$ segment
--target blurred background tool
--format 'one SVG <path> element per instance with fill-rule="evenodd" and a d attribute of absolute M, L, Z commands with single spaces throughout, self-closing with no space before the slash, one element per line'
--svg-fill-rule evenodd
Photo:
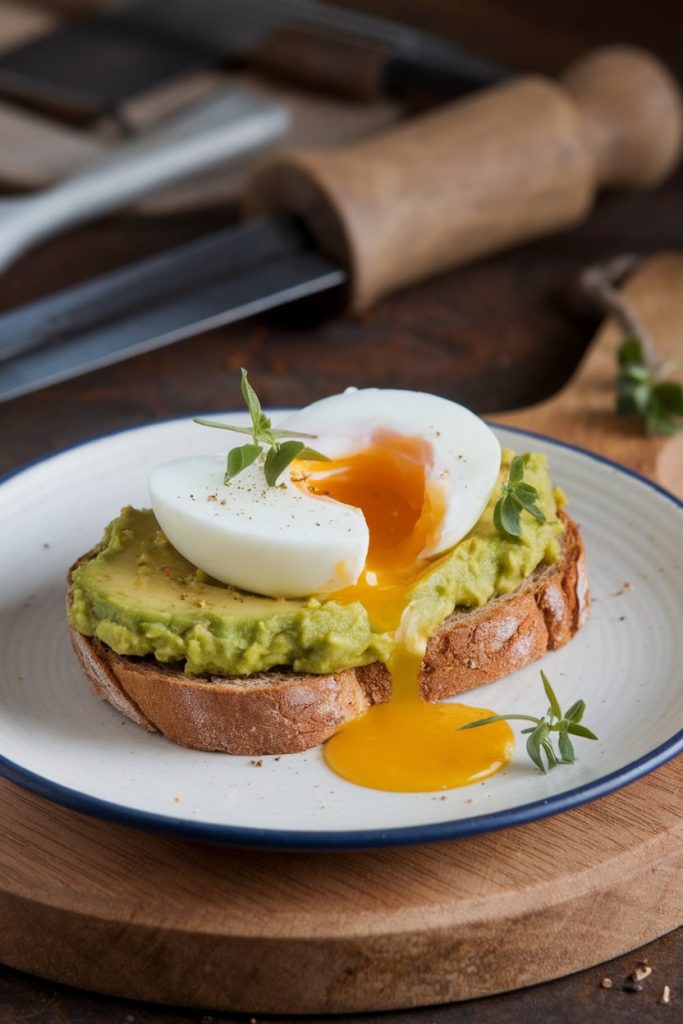
<path fill-rule="evenodd" d="M 148 133 L 110 148 L 105 155 L 90 162 L 79 172 L 50 188 L 27 197 L 0 199 L 0 271 L 33 245 L 69 228 L 119 208 L 159 188 L 221 165 L 248 157 L 283 136 L 289 126 L 289 116 L 283 107 L 265 101 L 240 89 L 221 93 L 199 103 Z"/>
<path fill-rule="evenodd" d="M 401 98 L 451 98 L 503 79 L 510 73 L 430 33 L 314 0 L 138 0 L 113 6 L 90 18 L 83 18 L 0 54 L 0 94 L 59 116 L 84 120 L 117 113 L 123 101 L 173 79 L 216 64 L 256 64 L 260 69 L 319 90 L 367 101 L 385 95 Z"/>
<path fill-rule="evenodd" d="M 448 106 L 381 135 L 346 147 L 287 155 L 271 160 L 252 178 L 248 202 L 252 210 L 271 217 L 233 227 L 0 316 L 0 400 L 11 397 L 315 293 L 345 288 L 350 310 L 362 312 L 385 295 L 446 269 L 521 241 L 575 225 L 587 216 L 600 187 L 647 188 L 659 183 L 674 169 L 680 156 L 683 126 L 680 90 L 661 63 L 644 51 L 623 47 L 600 50 L 571 66 L 560 83 L 540 77 L 523 77 Z"/>

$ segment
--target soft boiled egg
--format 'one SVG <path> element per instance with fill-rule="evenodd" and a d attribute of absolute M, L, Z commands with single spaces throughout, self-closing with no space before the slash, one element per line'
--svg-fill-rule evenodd
<path fill-rule="evenodd" d="M 388 559 L 396 562 L 395 546 L 417 531 L 412 543 L 414 557 L 422 562 L 452 548 L 478 521 L 498 476 L 501 452 L 494 434 L 479 418 L 460 405 L 432 395 L 398 390 L 352 390 L 317 402 L 277 424 L 279 428 L 315 434 L 315 447 L 333 461 L 315 464 L 315 486 L 305 486 L 301 463 L 292 465 L 273 488 L 266 485 L 261 464 L 255 463 L 224 485 L 225 457 L 221 455 L 188 458 L 161 465 L 150 478 L 151 500 L 156 517 L 172 544 L 188 559 L 217 580 L 251 592 L 276 597 L 298 597 L 335 592 L 356 583 L 364 570 L 372 533 L 373 546 L 383 548 Z"/>
<path fill-rule="evenodd" d="M 500 769 L 511 757 L 513 738 L 505 722 L 458 734 L 457 727 L 491 712 L 460 705 L 431 705 L 419 698 L 418 677 L 428 638 L 414 627 L 409 591 L 433 561 L 457 544 L 478 521 L 497 482 L 501 459 L 500 445 L 490 428 L 466 408 L 433 395 L 399 390 L 353 389 L 312 404 L 276 425 L 315 436 L 314 447 L 328 457 L 328 462 L 294 461 L 273 487 L 266 485 L 262 464 L 257 461 L 225 485 L 224 455 L 183 459 L 157 467 L 149 480 L 153 508 L 162 529 L 177 550 L 213 578 L 245 590 L 274 597 L 319 597 L 363 604 L 374 629 L 394 635 L 393 652 L 388 664 L 393 683 L 391 702 L 373 707 L 339 731 L 327 744 L 325 754 L 328 765 L 345 779 L 373 788 L 402 791 L 437 790 L 478 781 Z"/>

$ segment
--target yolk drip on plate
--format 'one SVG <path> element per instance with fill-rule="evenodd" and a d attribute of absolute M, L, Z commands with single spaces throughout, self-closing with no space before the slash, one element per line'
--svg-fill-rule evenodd
<path fill-rule="evenodd" d="M 432 453 L 427 441 L 377 432 L 369 448 L 329 463 L 299 463 L 304 471 L 302 483 L 312 493 L 361 508 L 369 528 L 370 542 L 365 567 L 356 584 L 329 596 L 341 602 L 362 602 L 375 629 L 394 632 L 393 653 L 387 666 L 392 676 L 392 698 L 388 703 L 375 706 L 337 732 L 325 745 L 325 760 L 331 769 L 347 780 L 366 787 L 390 791 L 433 791 L 467 785 L 481 780 L 500 770 L 511 759 L 514 741 L 512 731 L 504 721 L 479 730 L 457 731 L 466 722 L 492 715 L 490 710 L 455 704 L 429 704 L 420 697 L 418 679 L 428 637 L 416 637 L 411 625 L 410 591 L 430 566 L 419 555 L 438 535 L 443 514 L 440 491 L 426 480 Z"/>

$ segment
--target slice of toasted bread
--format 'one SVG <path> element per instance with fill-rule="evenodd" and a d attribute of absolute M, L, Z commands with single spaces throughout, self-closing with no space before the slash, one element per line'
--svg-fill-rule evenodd
<path fill-rule="evenodd" d="M 372 704 L 389 700 L 392 678 L 381 663 L 324 675 L 274 671 L 247 677 L 191 677 L 174 667 L 151 660 L 118 655 L 99 641 L 70 630 L 74 650 L 96 694 L 150 732 L 159 731 L 182 746 L 203 750 L 254 756 L 298 752 L 323 742 Z M 494 599 L 481 608 L 456 611 L 444 621 L 429 641 L 420 676 L 420 687 L 425 700 L 440 700 L 505 676 L 567 642 L 584 622 L 590 602 L 582 541 L 575 523 L 565 515 L 562 556 L 553 565 L 540 567 L 513 593 Z"/>

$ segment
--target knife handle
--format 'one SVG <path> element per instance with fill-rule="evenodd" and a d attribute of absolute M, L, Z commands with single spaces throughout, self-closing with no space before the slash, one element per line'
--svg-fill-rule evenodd
<path fill-rule="evenodd" d="M 287 211 L 301 216 L 326 253 L 344 264 L 350 273 L 350 309 L 361 312 L 385 295 L 448 268 L 523 241 L 576 225 L 589 213 L 599 188 L 645 189 L 661 182 L 674 168 L 680 156 L 683 136 L 683 108 L 680 89 L 664 66 L 649 53 L 632 47 L 611 47 L 597 51 L 573 65 L 559 82 L 539 76 L 524 76 L 486 90 L 375 137 L 340 148 L 289 154 L 268 162 L 252 177 L 246 204 L 257 213 Z"/>
<path fill-rule="evenodd" d="M 360 43 L 356 40 L 331 38 L 295 27 L 280 28 L 268 36 L 251 56 L 250 65 L 258 71 L 294 82 L 303 87 L 365 102 L 382 99 L 384 92 L 384 76 L 388 53 L 380 47 Z"/>
<path fill-rule="evenodd" d="M 385 40 L 333 32 L 327 35 L 319 26 L 295 24 L 277 29 L 268 36 L 251 55 L 249 63 L 259 71 L 313 90 L 365 102 L 376 101 L 387 98 L 450 99 L 477 90 L 512 75 L 493 63 L 447 43 L 397 27 L 395 45 Z"/>

